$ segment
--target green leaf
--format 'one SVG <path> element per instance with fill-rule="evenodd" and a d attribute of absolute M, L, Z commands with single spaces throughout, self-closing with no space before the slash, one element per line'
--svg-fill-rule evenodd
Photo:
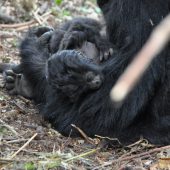
<path fill-rule="evenodd" d="M 32 162 L 29 162 L 25 164 L 25 170 L 36 170 L 36 168 Z"/>
<path fill-rule="evenodd" d="M 66 10 L 63 10 L 62 13 L 63 16 L 70 16 L 71 15 L 70 11 Z"/>
<path fill-rule="evenodd" d="M 54 0 L 56 5 L 60 5 L 62 2 L 62 0 Z"/>

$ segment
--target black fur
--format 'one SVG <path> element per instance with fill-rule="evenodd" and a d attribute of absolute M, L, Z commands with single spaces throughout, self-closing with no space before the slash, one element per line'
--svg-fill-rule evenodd
<path fill-rule="evenodd" d="M 117 135 L 120 139 L 131 140 L 137 138 L 141 135 L 148 139 L 151 142 L 157 144 L 170 144 L 170 133 L 169 131 L 170 125 L 170 60 L 168 56 L 170 51 L 169 44 L 164 50 L 152 63 L 136 87 L 126 100 L 123 106 L 116 111 L 112 110 L 112 118 L 118 121 L 114 123 L 117 127 L 113 129 L 116 131 Z M 168 0 L 163 1 L 159 0 L 135 0 L 137 1 L 129 0 L 97 0 L 98 4 L 103 12 L 107 27 L 108 36 L 110 40 L 119 50 L 119 54 L 112 57 L 104 70 L 112 76 L 117 78 L 123 71 L 132 59 L 138 50 L 139 51 L 146 41 L 154 27 L 170 12 L 170 1 Z"/>
<path fill-rule="evenodd" d="M 37 29 L 31 29 L 28 33 L 26 37 L 21 44 L 21 64 L 22 72 L 24 76 L 24 81 L 31 82 L 32 96 L 36 103 L 46 102 L 46 88 L 49 84 L 54 87 L 54 85 L 72 101 L 72 100 L 76 101 L 79 96 L 84 93 L 88 90 L 93 90 L 98 89 L 101 85 L 103 81 L 103 76 L 100 68 L 96 65 L 103 56 L 105 60 L 111 53 L 110 49 L 110 44 L 107 40 L 106 36 L 99 34 L 102 28 L 99 22 L 95 20 L 87 18 L 76 18 L 62 25 L 61 27 L 54 31 L 47 27 L 41 27 Z M 105 52 L 102 55 L 101 52 Z M 68 66 L 65 68 L 66 64 Z M 47 83 L 47 79 L 49 80 Z M 68 49 L 65 51 L 63 50 Z"/>
<path fill-rule="evenodd" d="M 107 60 L 109 56 L 113 53 L 113 49 L 111 47 L 111 43 L 108 42 L 106 35 L 100 33 L 102 30 L 102 26 L 98 21 L 88 18 L 76 18 L 72 20 L 65 23 L 55 30 L 49 27 L 45 27 L 33 28 L 29 30 L 25 39 L 22 44 L 25 48 L 24 44 L 26 44 L 27 48 L 33 48 L 32 52 L 36 55 L 36 50 L 42 49 L 45 53 L 47 57 L 46 58 L 37 56 L 37 59 L 27 58 L 27 59 L 33 61 L 39 59 L 39 62 L 34 62 L 33 67 L 38 63 L 40 65 L 38 68 L 47 67 L 47 59 L 53 54 L 59 51 L 66 49 L 76 49 L 78 53 L 73 53 L 72 51 L 68 51 L 68 54 L 75 56 L 83 62 L 87 64 L 94 63 L 99 63 L 104 60 Z M 31 80 L 21 72 L 26 69 L 22 64 L 16 67 L 15 65 L 2 63 L 0 66 L 1 72 L 5 70 L 6 87 L 10 94 L 19 94 L 28 98 L 32 98 L 44 101 L 43 94 L 42 97 L 38 95 L 40 93 L 33 93 L 34 84 L 34 80 Z M 103 79 L 103 75 L 94 69 L 78 73 L 79 71 L 73 76 L 78 78 L 76 79 L 83 84 L 83 90 L 81 87 L 81 92 L 88 89 L 97 89 L 101 86 Z M 58 88 L 62 89 L 63 92 L 68 92 L 68 90 L 60 85 Z M 71 98 L 75 100 L 75 94 L 68 93 Z M 74 91 L 75 89 L 78 97 L 77 87 L 76 89 L 74 84 Z M 68 86 L 69 88 L 73 88 L 73 84 L 72 86 Z M 48 72 L 46 68 L 44 72 Z M 48 73 L 45 73 L 47 78 Z M 23 63 L 26 62 L 25 58 Z M 39 71 L 41 72 L 41 68 Z"/>
<path fill-rule="evenodd" d="M 109 60 L 100 65 L 84 62 L 76 51 L 64 51 L 55 54 L 48 60 L 49 54 L 45 48 L 37 43 L 36 38 L 28 37 L 23 41 L 20 49 L 22 58 L 21 63 L 23 66 L 23 73 L 32 85 L 34 89 L 34 98 L 37 103 L 41 104 L 40 111 L 52 124 L 58 131 L 65 135 L 69 135 L 72 128 L 70 124 L 74 124 L 82 129 L 89 136 L 99 135 L 103 136 L 116 137 L 124 144 L 128 144 L 137 140 L 142 136 L 155 144 L 170 144 L 170 61 L 169 57 L 170 51 L 168 46 L 164 50 L 152 63 L 138 84 L 128 97 L 120 108 L 115 108 L 110 98 L 109 94 L 112 87 L 115 83 L 117 79 L 127 66 L 133 57 L 146 41 L 154 27 L 169 13 L 169 0 L 98 0 L 98 3 L 103 12 L 106 22 L 108 36 L 111 42 L 115 45 L 118 50 Z M 100 72 L 104 75 L 104 81 L 101 87 L 97 90 L 87 89 L 77 78 L 77 73 L 86 73 L 93 70 Z M 71 135 L 76 137 L 78 134 L 74 128 Z M 44 77 L 47 69 L 48 75 L 48 80 Z M 48 69 L 45 68 L 46 59 L 48 62 Z"/>
<path fill-rule="evenodd" d="M 62 25 L 53 32 L 49 44 L 49 51 L 54 54 L 60 50 L 77 49 L 78 49 L 84 52 L 84 45 L 83 47 L 84 42 L 89 42 L 95 44 L 96 49 L 97 47 L 98 55 L 97 53 L 98 59 L 94 53 L 94 60 L 98 63 L 100 63 L 100 61 L 107 60 L 108 58 L 113 52 L 111 47 L 114 46 L 106 39 L 108 39 L 106 35 L 105 36 L 105 31 L 102 25 L 97 21 L 93 19 L 87 18 L 75 18 L 74 20 L 68 21 L 64 24 Z M 92 53 L 89 47 L 85 47 L 85 52 L 88 57 L 92 57 L 93 55 L 93 51 Z M 90 52 L 87 51 L 90 50 Z"/>

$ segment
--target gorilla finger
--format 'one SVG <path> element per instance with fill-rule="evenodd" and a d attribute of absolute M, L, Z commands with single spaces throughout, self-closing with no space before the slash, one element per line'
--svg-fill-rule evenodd
<path fill-rule="evenodd" d="M 103 52 L 100 51 L 99 58 L 100 61 L 103 61 L 104 56 Z"/>
<path fill-rule="evenodd" d="M 12 83 L 15 81 L 15 78 L 11 76 L 7 76 L 6 79 L 7 82 Z"/>
<path fill-rule="evenodd" d="M 21 74 L 22 72 L 22 66 L 19 64 L 15 66 L 12 70 L 14 73 L 15 74 Z"/>
<path fill-rule="evenodd" d="M 21 79 L 22 75 L 23 74 L 17 74 L 16 77 L 16 79 Z"/>
<path fill-rule="evenodd" d="M 12 89 L 14 90 L 10 90 L 9 93 L 11 95 L 17 95 L 18 94 L 16 90 L 17 89 Z"/>
<path fill-rule="evenodd" d="M 6 83 L 5 87 L 6 87 L 7 90 L 11 90 L 14 89 L 15 86 L 14 83 Z"/>
<path fill-rule="evenodd" d="M 64 50 L 76 48 L 75 43 L 78 47 L 80 45 L 77 43 L 81 43 L 78 41 L 76 41 L 76 36 L 75 38 L 72 34 L 70 35 L 65 35 L 62 45 L 63 49 L 61 50 L 65 49 Z"/>
<path fill-rule="evenodd" d="M 66 50 L 68 48 L 69 44 L 69 42 L 67 41 L 63 41 L 60 46 L 59 49 L 60 50 Z"/>
<path fill-rule="evenodd" d="M 5 73 L 8 77 L 9 76 L 16 77 L 16 74 L 12 71 L 14 70 L 6 70 Z"/>
<path fill-rule="evenodd" d="M 50 26 L 44 26 L 44 30 L 45 32 L 54 31 L 54 28 Z"/>
<path fill-rule="evenodd" d="M 104 52 L 104 59 L 107 60 L 108 59 L 110 54 L 109 51 L 108 52 Z"/>
<path fill-rule="evenodd" d="M 110 56 L 112 56 L 114 52 L 113 48 L 110 48 L 109 51 Z"/>
<path fill-rule="evenodd" d="M 108 60 L 109 57 L 113 55 L 114 52 L 112 48 L 108 48 L 110 49 L 104 53 L 104 59 L 107 60 Z"/>
<path fill-rule="evenodd" d="M 71 38 L 67 38 L 69 39 L 65 39 L 63 42 L 63 48 L 64 50 L 68 49 L 71 45 L 72 41 Z"/>
<path fill-rule="evenodd" d="M 50 40 L 53 33 L 53 31 L 50 31 L 45 33 L 39 37 L 39 42 L 42 44 L 40 45 L 44 45 L 48 44 L 48 43 Z"/>
<path fill-rule="evenodd" d="M 51 27 L 45 26 L 41 27 L 39 27 L 35 32 L 36 36 L 38 36 L 39 37 L 45 33 L 50 31 L 54 31 L 55 30 Z"/>

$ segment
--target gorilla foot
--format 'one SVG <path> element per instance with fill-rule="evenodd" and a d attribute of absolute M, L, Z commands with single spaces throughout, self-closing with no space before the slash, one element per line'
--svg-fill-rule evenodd
<path fill-rule="evenodd" d="M 5 73 L 5 77 L 6 85 L 5 86 L 9 93 L 9 94 L 14 95 L 18 94 L 17 93 L 17 91 L 15 87 L 16 86 L 16 82 L 19 78 L 20 80 L 21 75 L 19 74 L 14 73 L 13 70 L 6 70 Z"/>
<path fill-rule="evenodd" d="M 32 98 L 32 91 L 31 87 L 29 83 L 25 78 L 23 74 L 17 74 L 12 70 L 6 70 L 5 73 L 5 77 L 6 85 L 5 84 L 6 89 L 9 91 L 9 94 L 14 95 L 21 95 L 27 98 Z"/>

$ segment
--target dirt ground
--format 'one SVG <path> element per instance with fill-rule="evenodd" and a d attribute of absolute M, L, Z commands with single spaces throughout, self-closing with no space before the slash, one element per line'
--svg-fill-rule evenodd
<path fill-rule="evenodd" d="M 108 148 L 104 145 L 105 139 L 98 137 L 92 139 L 85 136 L 81 138 L 72 139 L 69 137 L 65 137 L 50 127 L 49 123 L 44 121 L 38 112 L 34 103 L 20 96 L 11 96 L 5 91 L 3 79 L 1 73 L 0 78 L 0 170 L 31 170 L 64 169 L 73 169 L 77 170 L 90 169 L 96 170 L 100 169 L 127 170 L 133 169 L 134 170 L 146 170 L 144 169 L 157 170 L 170 169 L 170 146 L 163 147 L 153 146 L 143 139 L 129 146 L 117 146 L 113 148 Z M 101 20 L 101 11 L 96 5 L 94 0 L 55 0 L 55 2 L 51 0 L 46 1 L 42 0 L 32 1 L 34 0 L 17 0 L 11 1 L 2 0 L 0 3 L 0 62 L 8 62 L 19 63 L 19 58 L 18 45 L 24 34 L 30 27 L 41 25 L 50 25 L 54 27 L 65 21 L 77 16 L 86 16 Z"/>

